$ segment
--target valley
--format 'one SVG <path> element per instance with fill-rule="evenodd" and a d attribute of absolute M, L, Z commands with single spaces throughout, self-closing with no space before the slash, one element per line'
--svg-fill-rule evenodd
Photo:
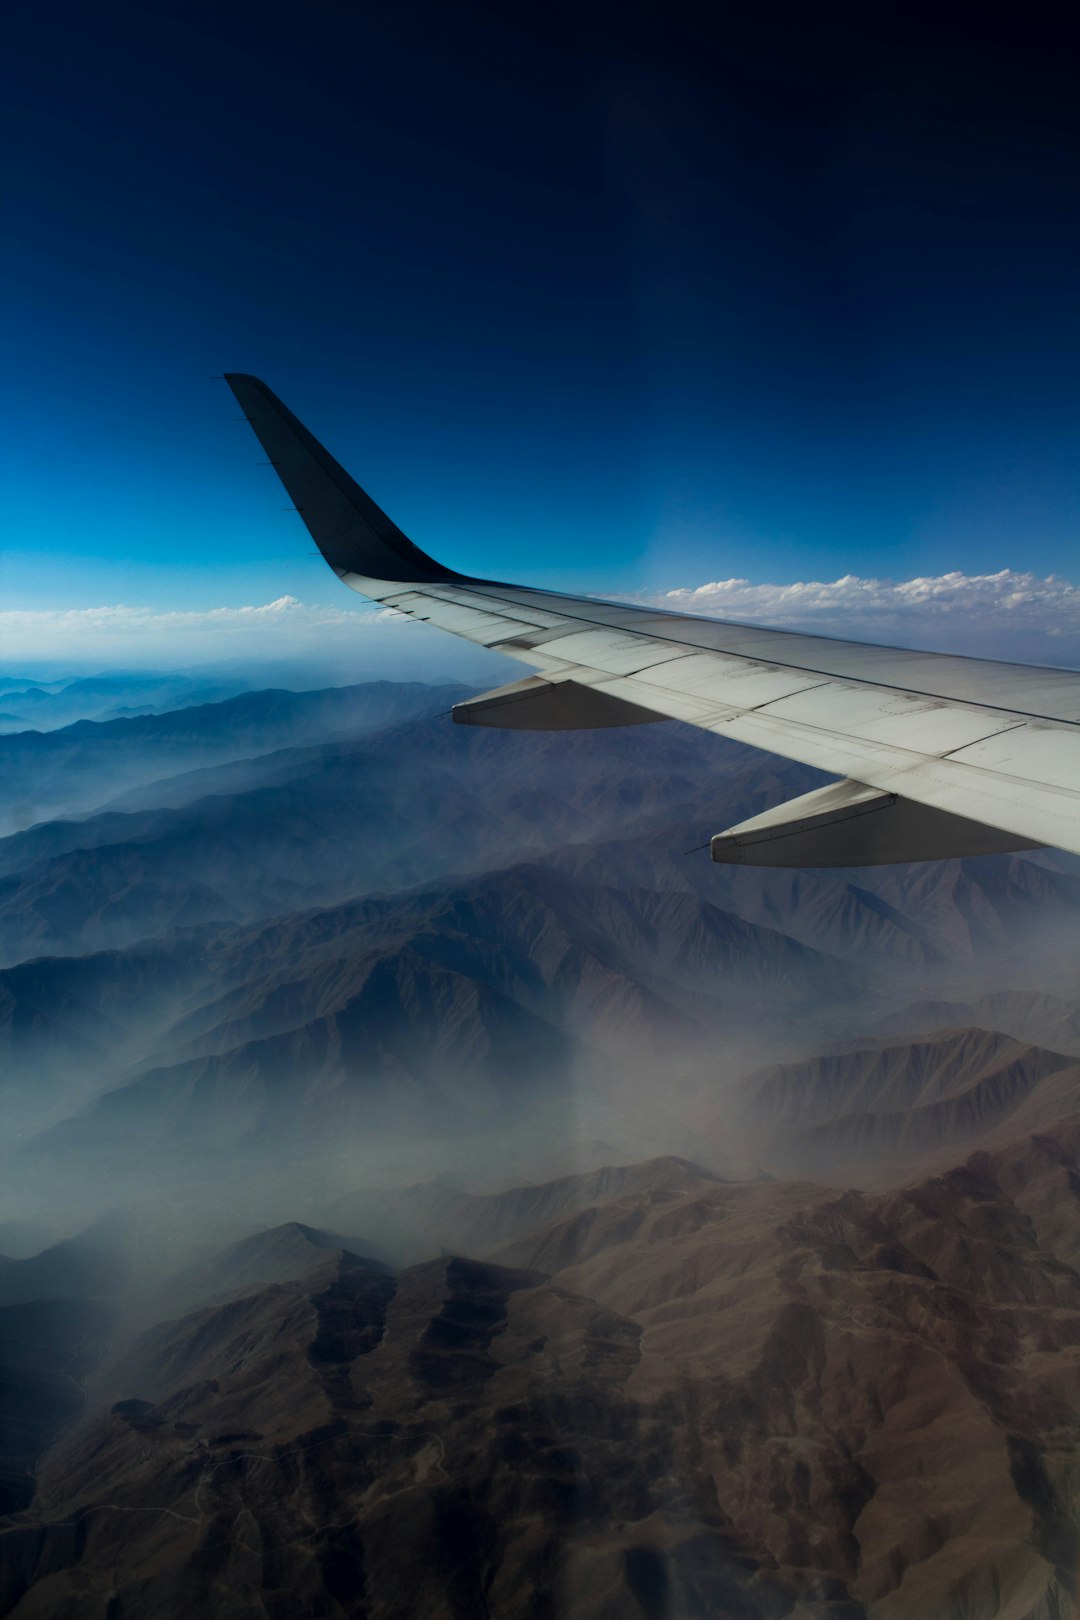
<path fill-rule="evenodd" d="M 212 1615 L 694 1617 L 860 1620 L 1063 1620 L 1075 1612 L 1080 1508 L 1080 1000 L 1075 953 L 1080 865 L 1050 852 L 901 867 L 795 872 L 712 867 L 699 846 L 712 830 L 816 782 L 815 775 L 673 725 L 526 737 L 449 726 L 450 689 L 376 685 L 300 693 L 258 691 L 6 737 L 24 800 L 48 812 L 0 841 L 1 1244 L 0 1273 L 0 1608 L 22 1620 Z"/>

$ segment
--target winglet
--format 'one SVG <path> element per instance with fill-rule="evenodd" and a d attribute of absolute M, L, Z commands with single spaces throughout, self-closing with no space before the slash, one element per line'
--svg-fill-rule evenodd
<path fill-rule="evenodd" d="M 264 383 L 254 376 L 234 373 L 224 376 L 321 553 L 338 576 L 384 581 L 422 583 L 461 581 L 465 577 L 448 570 L 413 544 Z"/>

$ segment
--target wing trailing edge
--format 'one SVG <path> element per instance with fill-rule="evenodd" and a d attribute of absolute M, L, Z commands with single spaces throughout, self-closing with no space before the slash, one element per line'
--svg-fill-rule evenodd
<path fill-rule="evenodd" d="M 552 731 L 605 728 L 660 722 L 663 716 L 605 692 L 601 685 L 568 678 L 532 676 L 455 705 L 450 712 L 455 723 L 515 730 Z"/>

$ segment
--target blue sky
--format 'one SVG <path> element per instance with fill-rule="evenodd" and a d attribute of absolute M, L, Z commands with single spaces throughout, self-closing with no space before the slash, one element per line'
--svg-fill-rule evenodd
<path fill-rule="evenodd" d="M 125 604 L 160 617 L 295 600 L 312 610 L 341 608 L 341 589 L 317 559 L 216 373 L 245 369 L 263 376 L 419 543 L 467 571 L 613 594 L 653 594 L 738 578 L 754 584 L 1013 573 L 1078 579 L 1079 142 L 1067 37 L 1037 8 L 1024 24 L 970 6 L 717 7 L 702 26 L 650 7 L 323 6 L 207 5 L 14 6 L 2 117 L 12 164 L 4 224 L 4 610 L 48 613 Z"/>

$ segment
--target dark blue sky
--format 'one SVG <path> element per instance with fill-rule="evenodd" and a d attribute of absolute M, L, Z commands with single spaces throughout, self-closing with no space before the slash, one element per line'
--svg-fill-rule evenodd
<path fill-rule="evenodd" d="M 977 4 L 719 4 L 702 24 L 675 8 L 530 5 L 15 4 L 6 27 L 5 511 L 8 604 L 132 602 L 194 607 L 296 597 L 325 602 L 340 589 L 315 560 L 215 372 L 246 369 L 264 377 L 419 542 L 465 570 L 615 593 L 744 576 L 757 581 L 1023 569 L 1077 576 L 1080 184 L 1076 33 L 1053 24 L 1048 8 Z"/>

